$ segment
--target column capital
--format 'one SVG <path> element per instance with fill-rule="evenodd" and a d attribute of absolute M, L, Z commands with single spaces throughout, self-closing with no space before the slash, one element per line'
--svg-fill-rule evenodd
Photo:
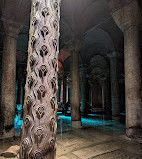
<path fill-rule="evenodd" d="M 22 25 L 21 23 L 18 23 L 12 20 L 8 19 L 4 17 L 1 18 L 3 22 L 4 31 L 4 35 L 5 34 L 13 38 L 17 39 L 18 35 Z"/>
<path fill-rule="evenodd" d="M 72 40 L 73 44 L 73 48 L 75 52 L 79 52 L 81 48 L 83 40 L 83 38 L 82 37 L 76 38 L 74 37 Z"/>
<path fill-rule="evenodd" d="M 106 55 L 110 58 L 117 58 L 121 57 L 121 53 L 116 51 L 113 51 L 109 53 Z"/>
<path fill-rule="evenodd" d="M 69 72 L 64 72 L 63 78 L 64 76 L 66 79 L 69 74 Z"/>
<path fill-rule="evenodd" d="M 141 17 L 140 8 L 140 7 L 137 0 L 126 0 L 122 2 L 121 2 L 117 0 L 118 1 L 111 0 L 107 0 L 111 8 L 112 8 L 111 13 L 113 17 L 114 20 L 119 27 L 123 32 L 129 28 L 133 26 L 139 27 L 141 22 L 140 17 Z"/>
<path fill-rule="evenodd" d="M 81 65 L 80 66 L 80 72 L 82 73 L 86 73 L 88 68 L 89 67 L 85 64 Z"/>

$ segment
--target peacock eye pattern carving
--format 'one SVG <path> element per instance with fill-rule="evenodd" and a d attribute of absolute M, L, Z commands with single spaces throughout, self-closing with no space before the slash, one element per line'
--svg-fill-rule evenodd
<path fill-rule="evenodd" d="M 37 18 L 35 17 L 34 16 L 32 22 L 32 26 L 35 26 L 33 27 L 37 26 L 38 22 Z"/>
<path fill-rule="evenodd" d="M 57 59 L 55 57 L 52 61 L 52 65 L 55 70 L 56 73 L 57 70 Z"/>
<path fill-rule="evenodd" d="M 48 53 L 48 49 L 46 45 L 43 45 L 40 50 L 40 55 L 43 59 Z"/>
<path fill-rule="evenodd" d="M 26 103 L 28 112 L 29 112 L 33 104 L 33 101 L 31 96 L 28 96 L 26 100 Z"/>
<path fill-rule="evenodd" d="M 55 94 L 57 90 L 57 83 L 56 85 L 57 81 L 56 83 L 56 77 L 53 77 L 51 81 L 52 89 Z"/>
<path fill-rule="evenodd" d="M 58 25 L 57 20 L 54 20 L 53 24 L 53 28 L 54 27 L 57 32 L 58 30 Z"/>
<path fill-rule="evenodd" d="M 39 70 L 39 77 L 43 79 L 45 76 L 46 78 L 47 71 L 48 73 L 46 65 L 41 65 L 40 69 Z"/>
<path fill-rule="evenodd" d="M 37 11 L 39 6 L 39 1 L 35 1 L 33 4 L 35 11 Z"/>
<path fill-rule="evenodd" d="M 37 91 L 38 99 L 39 100 L 42 102 L 42 100 L 45 96 L 46 94 L 46 90 L 45 86 L 41 85 Z"/>
<path fill-rule="evenodd" d="M 35 129 L 35 134 L 34 132 L 36 143 L 41 143 L 42 140 L 44 136 L 44 128 L 43 128 L 40 126 Z"/>
<path fill-rule="evenodd" d="M 24 120 L 24 125 L 26 129 L 27 131 L 30 126 L 32 122 L 32 118 L 28 115 L 27 115 Z"/>
<path fill-rule="evenodd" d="M 45 112 L 45 107 L 43 106 L 38 106 L 37 109 L 36 113 L 38 118 L 39 119 L 40 119 L 44 116 Z"/>
<path fill-rule="evenodd" d="M 49 14 L 49 8 L 45 7 L 42 11 L 42 15 L 45 19 Z"/>
<path fill-rule="evenodd" d="M 33 70 L 34 68 L 37 63 L 37 62 L 36 58 L 32 55 L 31 54 L 29 61 L 30 67 L 33 72 Z"/>
<path fill-rule="evenodd" d="M 53 46 L 56 52 L 57 50 L 57 39 L 54 39 L 53 42 Z"/>
<path fill-rule="evenodd" d="M 47 26 L 43 26 L 43 28 L 41 30 L 41 34 L 45 41 L 46 36 L 49 34 L 49 30 L 48 30 Z"/>
<path fill-rule="evenodd" d="M 36 152 L 32 154 L 30 159 L 44 159 L 43 156 L 43 155 L 40 151 L 36 151 Z"/>
<path fill-rule="evenodd" d="M 21 143 L 20 154 L 20 159 L 52 159 L 49 157 L 53 156 L 55 159 L 55 153 L 56 147 L 55 149 L 56 135 L 56 105 L 57 81 L 58 59 L 59 23 L 59 0 L 33 0 L 32 10 L 31 17 L 29 49 L 28 68 L 26 85 L 25 94 L 25 102 L 24 104 L 26 108 L 26 112 L 24 113 L 23 130 L 23 142 Z"/>
<path fill-rule="evenodd" d="M 55 111 L 56 102 L 55 101 L 56 98 L 54 97 L 53 96 L 50 102 L 51 106 L 51 108 Z"/>
<path fill-rule="evenodd" d="M 36 38 L 37 37 L 33 36 L 31 38 L 31 47 L 34 49 L 36 42 Z"/>
<path fill-rule="evenodd" d="M 33 77 L 31 76 L 29 77 L 28 78 L 28 87 L 31 89 L 35 81 Z"/>
<path fill-rule="evenodd" d="M 55 2 L 54 4 L 54 8 L 57 13 L 58 13 L 58 2 Z"/>

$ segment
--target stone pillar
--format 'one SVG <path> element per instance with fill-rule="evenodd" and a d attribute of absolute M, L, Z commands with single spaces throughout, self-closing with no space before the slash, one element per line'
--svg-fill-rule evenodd
<path fill-rule="evenodd" d="M 66 90 L 67 84 L 67 75 L 65 71 L 63 78 L 63 104 L 65 105 L 67 101 L 66 102 L 67 98 L 66 100 L 67 88 Z"/>
<path fill-rule="evenodd" d="M 89 104 L 91 108 L 92 106 L 92 97 L 93 99 L 92 95 L 93 97 L 92 91 L 92 87 L 93 85 L 91 81 L 89 81 Z"/>
<path fill-rule="evenodd" d="M 69 88 L 67 83 L 66 88 L 66 102 L 68 102 L 69 98 Z"/>
<path fill-rule="evenodd" d="M 60 102 L 63 103 L 63 80 L 61 80 L 61 89 L 60 98 Z"/>
<path fill-rule="evenodd" d="M 108 79 L 108 76 L 105 81 L 105 91 L 104 89 L 105 93 L 105 109 L 106 115 L 110 116 L 110 118 L 112 114 L 111 109 L 111 92 L 110 83 L 110 79 Z"/>
<path fill-rule="evenodd" d="M 58 98 L 58 102 L 60 102 L 61 92 L 61 86 L 62 80 L 58 78 L 58 95 L 59 93 Z"/>
<path fill-rule="evenodd" d="M 80 69 L 81 73 L 81 79 L 82 77 L 81 82 L 81 114 L 82 116 L 86 116 L 87 114 L 87 107 L 86 109 L 87 105 L 87 100 L 86 102 L 87 98 L 86 96 L 88 95 L 86 95 L 87 91 L 86 88 L 87 90 L 86 86 L 87 88 L 86 84 L 87 86 L 87 76 L 86 78 L 87 66 L 86 65 L 82 65 Z"/>
<path fill-rule="evenodd" d="M 106 85 L 105 87 L 105 81 L 106 79 L 105 78 L 101 78 L 100 81 L 100 82 L 102 89 L 102 109 L 104 112 L 105 108 L 105 92 L 106 94 L 105 89 Z"/>
<path fill-rule="evenodd" d="M 111 83 L 111 96 L 112 112 L 112 119 L 118 121 L 120 121 L 120 106 L 119 91 L 119 86 L 118 71 L 118 59 L 119 53 L 115 52 L 113 52 L 109 54 L 110 60 L 110 67 Z"/>
<path fill-rule="evenodd" d="M 129 137 L 134 138 L 138 138 L 142 137 L 142 111 L 141 90 L 141 75 L 140 54 L 139 39 L 139 35 L 140 19 L 141 19 L 139 6 L 138 1 L 134 0 L 130 2 L 132 3 L 128 3 L 124 5 L 123 5 L 117 9 L 116 8 L 112 10 L 112 15 L 115 21 L 120 28 L 124 33 L 124 50 L 125 70 L 125 93 L 126 113 L 126 135 Z"/>
<path fill-rule="evenodd" d="M 74 49 L 72 53 L 72 98 L 71 113 L 72 126 L 81 127 L 81 119 L 80 104 L 80 95 L 79 80 L 79 54 L 80 48 L 79 44 L 80 45 L 78 41 L 74 44 Z"/>
<path fill-rule="evenodd" d="M 2 83 L 1 104 L 3 115 L 2 119 L 3 123 L 2 138 L 6 138 L 13 137 L 14 135 L 14 126 L 15 108 L 15 100 L 16 82 L 16 52 L 17 38 L 20 28 L 21 25 L 14 22 L 8 19 L 3 19 L 4 32 L 3 49 L 2 69 Z"/>

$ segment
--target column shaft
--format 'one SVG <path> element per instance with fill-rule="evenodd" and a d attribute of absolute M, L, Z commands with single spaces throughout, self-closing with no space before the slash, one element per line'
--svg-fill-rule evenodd
<path fill-rule="evenodd" d="M 66 90 L 67 81 L 67 77 L 68 76 L 64 75 L 63 80 L 63 103 L 65 106 L 66 102 L 66 95 L 67 91 Z"/>
<path fill-rule="evenodd" d="M 84 116 L 85 116 L 87 112 L 86 105 L 87 107 L 86 98 L 86 92 L 87 94 L 86 87 L 87 82 L 86 75 L 86 70 L 81 70 L 82 77 L 81 84 L 81 115 Z"/>
<path fill-rule="evenodd" d="M 72 56 L 72 107 L 71 111 L 72 125 L 74 126 L 81 127 L 81 119 L 80 104 L 80 95 L 79 80 L 79 52 L 77 51 L 73 51 Z"/>
<path fill-rule="evenodd" d="M 140 62 L 140 57 L 139 38 L 139 30 L 137 26 L 132 26 L 125 30 L 124 34 L 125 54 L 124 53 L 125 61 L 125 90 L 126 114 L 126 134 L 131 137 L 132 136 L 137 136 L 139 134 L 142 134 L 142 132 L 140 133 L 138 132 L 141 131 L 142 123 L 142 110 L 141 91 L 141 76 L 140 67 L 141 69 Z"/>
<path fill-rule="evenodd" d="M 14 38 L 6 34 L 5 34 L 3 46 L 3 50 L 2 69 L 2 89 L 1 100 L 1 104 L 3 115 L 3 135 L 4 139 L 6 137 L 13 137 L 14 135 L 14 126 L 15 108 L 15 99 L 16 81 L 16 38 Z"/>
<path fill-rule="evenodd" d="M 115 120 L 120 121 L 120 107 L 119 94 L 119 90 L 118 75 L 118 65 L 117 61 L 118 63 L 117 59 L 118 61 L 117 57 L 111 57 L 110 59 L 111 75 L 111 94 L 112 110 L 112 118 Z"/>

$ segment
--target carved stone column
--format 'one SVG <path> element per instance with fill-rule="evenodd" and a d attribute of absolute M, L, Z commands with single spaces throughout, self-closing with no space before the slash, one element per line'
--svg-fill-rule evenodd
<path fill-rule="evenodd" d="M 140 14 L 140 10 L 139 6 L 138 1 L 135 0 L 131 1 L 126 1 L 129 3 L 126 3 L 120 7 L 114 6 L 114 10 L 113 8 L 112 13 L 115 21 L 122 30 L 124 33 L 124 50 L 125 70 L 125 93 L 126 113 L 126 132 L 127 136 L 133 138 L 137 138 L 142 137 L 142 114 L 141 83 L 141 70 L 140 57 L 139 36 L 139 29 L 141 17 Z"/>
<path fill-rule="evenodd" d="M 1 100 L 2 116 L 1 123 L 3 123 L 3 127 L 1 131 L 3 131 L 1 133 L 2 137 L 0 137 L 1 138 L 6 138 L 13 137 L 14 135 L 14 126 L 15 108 L 15 101 L 16 83 L 16 55 L 17 37 L 21 26 L 22 25 L 8 19 L 4 19 L 3 17 L 4 34 L 3 47 L 2 67 L 2 77 Z"/>
<path fill-rule="evenodd" d="M 59 27 L 60 11 L 59 6 L 60 0 L 50 0 L 46 1 L 40 0 L 33 0 L 31 15 L 31 21 L 30 30 L 28 58 L 27 71 L 27 77 L 25 89 L 24 114 L 22 130 L 22 140 L 20 148 L 20 159 L 39 159 L 43 158 L 50 159 L 56 159 L 56 136 L 57 124 L 56 120 L 57 116 L 57 95 L 58 85 L 57 80 L 58 76 L 57 73 L 58 69 L 59 35 Z"/>
<path fill-rule="evenodd" d="M 110 67 L 111 83 L 111 96 L 112 112 L 112 119 L 117 120 L 115 121 L 120 121 L 120 105 L 119 90 L 119 81 L 118 77 L 119 79 L 118 74 L 118 61 L 119 53 L 115 52 L 113 52 L 108 55 L 110 59 Z"/>
<path fill-rule="evenodd" d="M 86 116 L 87 112 L 87 107 L 86 109 L 87 105 L 87 100 L 86 102 L 87 98 L 87 94 L 86 96 L 87 90 L 86 91 L 87 87 L 86 89 L 87 85 L 87 76 L 86 78 L 87 66 L 86 65 L 82 65 L 80 68 L 81 76 L 81 114 L 82 116 Z"/>
<path fill-rule="evenodd" d="M 72 53 L 72 99 L 71 110 L 71 114 L 72 126 L 81 127 L 81 119 L 80 104 L 80 95 L 79 80 L 79 57 L 80 45 L 80 41 L 76 41 L 75 43 L 74 41 L 74 49 Z"/>

